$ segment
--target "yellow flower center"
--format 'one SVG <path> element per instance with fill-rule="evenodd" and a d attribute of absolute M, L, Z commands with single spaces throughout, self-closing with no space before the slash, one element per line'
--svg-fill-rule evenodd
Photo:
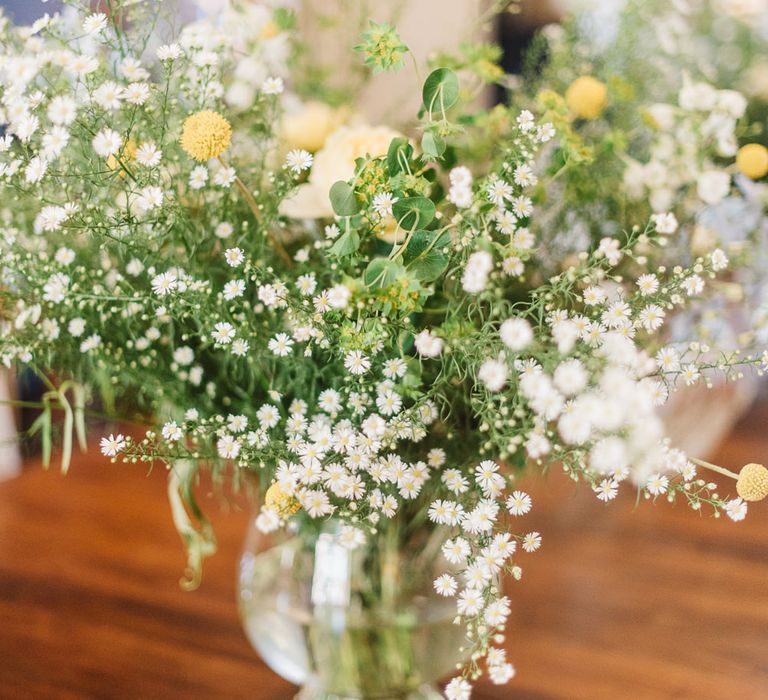
<path fill-rule="evenodd" d="M 736 157 L 736 163 L 737 167 L 743 174 L 752 179 L 756 180 L 761 178 L 768 174 L 768 150 L 765 146 L 755 143 L 743 145 L 738 151 Z"/>
<path fill-rule="evenodd" d="M 762 464 L 751 463 L 744 466 L 740 472 L 737 481 L 737 494 L 746 501 L 758 501 L 762 500 L 768 496 L 768 470 Z"/>
<path fill-rule="evenodd" d="M 180 142 L 183 149 L 192 159 L 203 161 L 220 156 L 230 145 L 232 131 L 230 123 L 219 113 L 205 110 L 192 114 L 184 121 Z"/>
<path fill-rule="evenodd" d="M 600 116 L 607 103 L 607 86 L 602 82 L 591 76 L 581 76 L 572 82 L 566 91 L 565 96 L 568 107 L 576 116 L 586 119 L 594 119 Z"/>

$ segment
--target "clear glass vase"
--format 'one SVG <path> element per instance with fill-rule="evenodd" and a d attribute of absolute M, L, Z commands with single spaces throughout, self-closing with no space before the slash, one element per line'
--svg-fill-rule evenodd
<path fill-rule="evenodd" d="M 302 687 L 298 700 L 423 700 L 441 697 L 433 683 L 454 671 L 464 639 L 463 626 L 452 624 L 456 614 L 455 600 L 437 597 L 431 586 L 440 566 L 440 546 L 444 538 L 439 530 L 423 527 L 412 535 L 403 532 L 397 522 L 388 523 L 383 532 L 370 536 L 365 544 L 350 552 L 338 540 L 338 524 L 332 521 L 319 526 L 313 523 L 292 521 L 286 531 L 267 536 L 258 531 L 252 521 L 239 568 L 239 601 L 242 620 L 249 640 L 268 666 L 283 678 Z"/>

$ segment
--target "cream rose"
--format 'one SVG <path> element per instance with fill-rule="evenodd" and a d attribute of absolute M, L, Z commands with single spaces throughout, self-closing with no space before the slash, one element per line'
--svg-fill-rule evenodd
<path fill-rule="evenodd" d="M 349 109 L 335 109 L 324 103 L 316 101 L 309 101 L 301 106 L 298 111 L 288 113 L 284 116 L 281 128 L 282 137 L 290 148 L 304 149 L 313 153 L 322 149 L 329 135 L 348 121 L 350 114 Z"/>
<path fill-rule="evenodd" d="M 342 126 L 329 136 L 323 148 L 316 153 L 308 182 L 300 185 L 295 195 L 282 203 L 281 213 L 290 217 L 303 219 L 329 218 L 333 216 L 329 195 L 330 187 L 339 180 L 348 181 L 354 176 L 356 159 L 368 155 L 376 157 L 385 155 L 392 140 L 402 135 L 389 127 L 353 126 Z"/>

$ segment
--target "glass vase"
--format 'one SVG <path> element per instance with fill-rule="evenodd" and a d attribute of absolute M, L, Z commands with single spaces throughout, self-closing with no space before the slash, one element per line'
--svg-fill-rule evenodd
<path fill-rule="evenodd" d="M 404 532 L 397 522 L 388 522 L 381 532 L 369 536 L 366 543 L 350 551 L 339 542 L 339 524 L 331 521 L 318 526 L 315 522 L 293 520 L 284 531 L 267 536 L 258 531 L 252 518 L 239 568 L 239 601 L 242 620 L 250 642 L 270 668 L 285 679 L 301 687 L 298 700 L 424 700 L 441 697 L 433 683 L 455 671 L 464 639 L 463 626 L 452 624 L 456 614 L 455 600 L 437 597 L 431 583 L 441 571 L 440 548 L 444 537 L 438 529 L 423 527 L 411 534 Z"/>

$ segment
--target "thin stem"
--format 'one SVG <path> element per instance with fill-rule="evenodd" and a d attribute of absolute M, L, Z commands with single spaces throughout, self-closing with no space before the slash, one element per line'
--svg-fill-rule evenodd
<path fill-rule="evenodd" d="M 236 174 L 235 182 L 244 199 L 254 215 L 257 221 L 264 229 L 267 235 L 270 239 L 275 249 L 279 255 L 284 261 L 288 267 L 293 267 L 293 262 L 290 256 L 282 244 L 271 229 L 266 225 L 263 215 L 250 191 L 243 181 Z M 218 159 L 224 168 L 230 167 L 220 155 Z"/>
<path fill-rule="evenodd" d="M 691 458 L 691 461 L 700 466 L 723 475 L 730 477 L 734 479 L 738 479 L 739 475 L 727 469 L 699 459 L 695 458 Z"/>

